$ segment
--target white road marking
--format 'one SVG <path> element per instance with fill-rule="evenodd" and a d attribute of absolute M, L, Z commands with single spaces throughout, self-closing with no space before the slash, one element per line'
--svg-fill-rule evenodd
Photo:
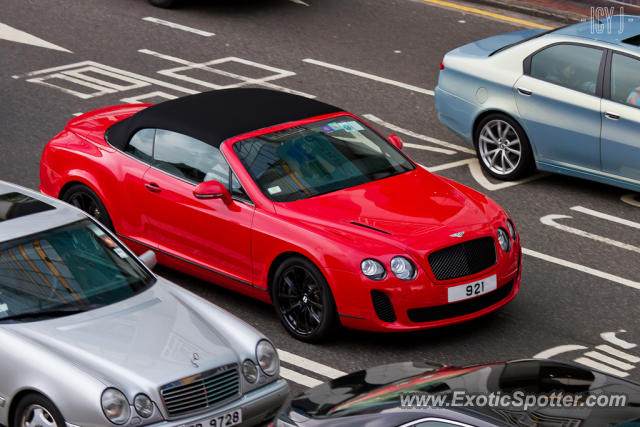
<path fill-rule="evenodd" d="M 424 145 L 408 143 L 403 143 L 403 148 L 405 147 L 420 150 L 427 151 L 436 152 L 449 155 L 453 155 L 456 154 L 456 151 L 446 149 L 442 148 L 428 146 Z"/>
<path fill-rule="evenodd" d="M 302 60 L 304 62 L 343 72 L 376 81 L 387 84 L 392 85 L 419 93 L 434 96 L 434 91 L 411 85 L 386 78 L 381 77 L 371 74 L 341 66 L 328 63 L 310 58 L 307 58 Z"/>
<path fill-rule="evenodd" d="M 587 208 L 580 206 L 575 206 L 569 209 L 600 218 L 605 219 L 609 221 L 614 222 L 634 228 L 640 229 L 640 223 L 621 218 L 608 214 L 600 212 Z"/>
<path fill-rule="evenodd" d="M 303 5 L 309 7 L 307 6 L 311 6 L 310 5 L 301 0 L 289 0 L 293 3 Z"/>
<path fill-rule="evenodd" d="M 372 114 L 364 114 L 363 117 L 368 120 L 377 124 L 385 127 L 395 132 L 404 134 L 420 140 L 445 147 L 454 150 L 470 154 L 475 154 L 475 150 L 471 149 L 471 148 L 458 145 L 414 132 L 400 127 L 385 121 Z"/>
<path fill-rule="evenodd" d="M 581 357 L 574 360 L 576 362 L 594 369 L 600 370 L 601 371 L 615 376 L 624 377 L 628 376 L 629 374 L 623 371 L 609 367 L 609 366 L 599 362 L 583 357 Z"/>
<path fill-rule="evenodd" d="M 640 248 L 633 245 L 622 242 L 598 235 L 572 227 L 554 222 L 558 219 L 569 219 L 573 217 L 564 215 L 551 214 L 540 218 L 541 223 L 572 234 L 587 238 L 634 252 L 640 253 Z"/>
<path fill-rule="evenodd" d="M 236 57 L 230 57 L 222 58 L 202 63 L 196 63 L 169 55 L 157 52 L 147 49 L 140 49 L 138 52 L 181 64 L 183 67 L 161 70 L 157 73 L 168 76 L 213 89 L 221 89 L 242 87 L 248 85 L 258 85 L 285 92 L 295 94 L 309 98 L 315 98 L 315 96 L 304 92 L 294 90 L 271 83 L 269 81 L 296 75 L 296 73 L 290 71 L 284 70 Z M 260 78 L 252 78 L 229 72 L 212 67 L 210 66 L 223 63 L 225 62 L 236 62 L 273 72 L 275 74 Z M 192 69 L 198 69 L 238 80 L 240 82 L 227 85 L 219 85 L 178 73 L 180 72 Z"/>
<path fill-rule="evenodd" d="M 610 343 L 627 350 L 634 348 L 638 345 L 633 343 L 628 342 L 616 337 L 616 332 L 605 332 L 600 335 L 602 339 Z M 626 330 L 621 330 L 618 332 L 622 333 L 626 332 Z"/>
<path fill-rule="evenodd" d="M 580 345 L 560 345 L 547 350 L 541 352 L 533 356 L 533 358 L 538 359 L 549 359 L 563 353 L 573 351 L 587 349 L 587 347 Z"/>
<path fill-rule="evenodd" d="M 606 352 L 617 357 L 628 361 L 632 363 L 640 363 L 640 358 L 622 351 L 616 349 L 610 346 L 606 345 L 600 345 L 595 348 L 601 351 Z"/>
<path fill-rule="evenodd" d="M 633 281 L 588 267 L 538 252 L 525 248 L 522 249 L 524 254 L 566 267 L 591 275 L 618 283 L 632 288 L 640 290 L 640 282 Z"/>
<path fill-rule="evenodd" d="M 164 98 L 168 100 L 175 99 L 177 98 L 177 96 L 160 91 L 154 91 L 149 93 L 148 93 L 126 98 L 122 98 L 121 101 L 125 103 L 135 104 L 138 103 L 144 103 L 145 98 L 146 99 L 159 97 L 160 98 Z"/>
<path fill-rule="evenodd" d="M 280 376 L 286 379 L 308 387 L 314 387 L 322 384 L 322 381 L 316 379 L 308 376 L 286 368 L 284 367 L 280 367 Z"/>
<path fill-rule="evenodd" d="M 628 194 L 621 196 L 621 201 L 628 204 L 636 207 L 640 207 L 640 201 L 636 198 L 638 194 L 633 193 L 632 194 Z"/>
<path fill-rule="evenodd" d="M 197 29 L 180 24 L 175 23 L 157 18 L 153 17 L 143 17 L 142 20 L 162 25 L 176 29 L 196 34 L 202 36 L 209 37 L 216 35 L 213 33 Z"/>
<path fill-rule="evenodd" d="M 430 167 L 425 167 L 428 171 L 433 173 L 444 170 L 465 165 L 469 165 L 469 163 L 474 159 L 466 159 L 462 160 L 453 162 Z"/>
<path fill-rule="evenodd" d="M 595 351 L 591 351 L 584 354 L 586 356 L 608 364 L 620 369 L 626 370 L 630 370 L 634 368 L 634 365 L 629 364 L 618 360 L 611 357 Z"/>
<path fill-rule="evenodd" d="M 79 112 L 71 114 L 76 117 L 80 116 L 81 115 L 85 113 L 82 112 Z"/>
<path fill-rule="evenodd" d="M 14 28 L 0 22 L 0 39 L 2 39 L 14 42 L 31 45 L 54 50 L 70 53 L 72 53 L 71 51 L 25 32 Z"/>
<path fill-rule="evenodd" d="M 299 366 L 311 372 L 314 372 L 323 376 L 333 379 L 346 375 L 346 373 L 314 361 L 280 349 L 278 349 L 278 354 L 281 360 L 290 364 Z"/>

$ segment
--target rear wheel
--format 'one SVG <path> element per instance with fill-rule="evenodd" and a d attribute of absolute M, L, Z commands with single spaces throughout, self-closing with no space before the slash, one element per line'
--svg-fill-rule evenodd
<path fill-rule="evenodd" d="M 62 415 L 53 403 L 44 396 L 35 393 L 26 395 L 18 404 L 14 415 L 13 426 L 18 427 L 65 427 L 65 421 Z"/>
<path fill-rule="evenodd" d="M 529 175 L 535 168 L 533 156 L 528 139 L 524 131 L 516 121 L 503 114 L 491 114 L 481 120 L 476 129 L 475 136 L 475 145 L 478 158 L 483 169 L 493 177 L 502 180 L 515 180 Z"/>
<path fill-rule="evenodd" d="M 294 337 L 305 342 L 317 342 L 327 338 L 329 334 L 335 331 L 339 325 L 335 303 L 329 287 L 323 275 L 313 263 L 303 257 L 293 257 L 286 260 L 277 268 L 272 286 L 272 299 L 277 313 L 284 327 Z"/>
<path fill-rule="evenodd" d="M 113 225 L 106 208 L 96 193 L 88 187 L 83 184 L 74 184 L 65 191 L 61 198 L 64 201 L 82 210 L 96 219 L 108 228 L 113 231 L 114 229 Z"/>

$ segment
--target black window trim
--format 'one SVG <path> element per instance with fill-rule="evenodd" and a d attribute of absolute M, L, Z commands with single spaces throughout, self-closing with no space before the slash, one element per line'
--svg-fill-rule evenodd
<path fill-rule="evenodd" d="M 637 61 L 640 63 L 640 57 L 635 55 L 620 51 L 611 49 L 608 49 L 607 60 L 604 73 L 603 80 L 603 99 L 605 99 L 620 105 L 633 108 L 640 109 L 640 105 L 634 105 L 624 102 L 622 102 L 612 99 L 611 91 L 612 79 L 612 68 L 613 56 L 617 54 L 619 55 L 628 57 Z"/>
<path fill-rule="evenodd" d="M 604 75 L 608 57 L 607 48 L 586 43 L 567 41 L 560 41 L 542 47 L 532 53 L 523 60 L 523 68 L 524 74 L 532 78 L 552 84 L 563 88 L 595 97 L 602 98 L 604 82 Z M 596 94 L 567 87 L 560 84 L 539 78 L 531 75 L 531 66 L 532 58 L 537 54 L 545 50 L 558 45 L 571 45 L 590 48 L 601 51 L 601 57 L 596 84 Z"/>

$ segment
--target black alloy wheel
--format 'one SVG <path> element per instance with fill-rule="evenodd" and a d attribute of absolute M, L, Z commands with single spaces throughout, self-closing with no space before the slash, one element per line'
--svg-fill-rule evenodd
<path fill-rule="evenodd" d="M 113 231 L 114 229 L 113 225 L 106 208 L 96 193 L 85 185 L 81 184 L 75 184 L 65 191 L 61 198 L 64 201 L 80 209 L 96 219 L 108 228 Z"/>
<path fill-rule="evenodd" d="M 272 297 L 276 311 L 285 328 L 293 337 L 306 342 L 317 342 L 326 338 L 338 326 L 336 307 L 329 287 L 322 274 L 313 263 L 303 257 L 293 257 L 284 261 L 278 268 L 275 274 L 272 289 Z"/>

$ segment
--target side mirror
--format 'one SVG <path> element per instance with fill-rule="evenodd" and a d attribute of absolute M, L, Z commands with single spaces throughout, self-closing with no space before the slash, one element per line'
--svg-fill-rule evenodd
<path fill-rule="evenodd" d="M 225 204 L 230 204 L 232 200 L 231 196 L 229 192 L 220 182 L 216 181 L 205 181 L 196 186 L 193 192 L 194 196 L 199 199 L 222 199 Z"/>
<path fill-rule="evenodd" d="M 148 250 L 140 255 L 139 258 L 142 262 L 147 268 L 152 269 L 156 266 L 157 262 L 157 259 L 155 254 L 152 250 Z"/>
<path fill-rule="evenodd" d="M 391 134 L 389 137 L 389 141 L 395 146 L 399 149 L 402 149 L 403 147 L 403 143 L 402 139 L 399 136 L 395 134 Z"/>

